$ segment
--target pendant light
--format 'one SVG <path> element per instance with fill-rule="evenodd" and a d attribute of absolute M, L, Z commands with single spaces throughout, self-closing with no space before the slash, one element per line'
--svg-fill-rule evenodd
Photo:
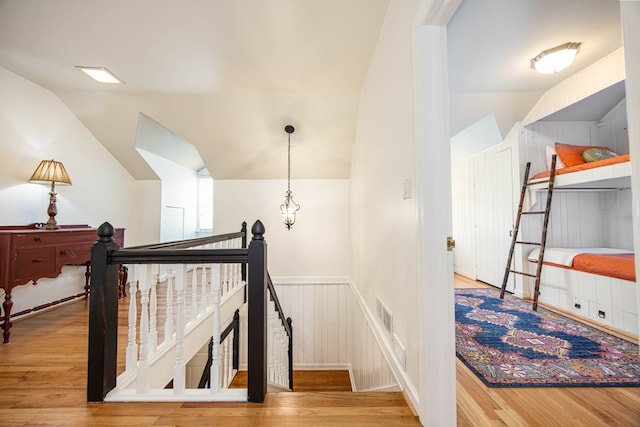
<path fill-rule="evenodd" d="M 292 125 L 286 125 L 284 129 L 288 136 L 288 184 L 284 203 L 280 207 L 284 223 L 287 229 L 291 229 L 291 228 L 295 222 L 296 216 L 296 212 L 300 209 L 300 205 L 296 204 L 293 199 L 290 186 L 291 172 L 291 152 L 290 145 L 291 135 L 295 130 Z"/>

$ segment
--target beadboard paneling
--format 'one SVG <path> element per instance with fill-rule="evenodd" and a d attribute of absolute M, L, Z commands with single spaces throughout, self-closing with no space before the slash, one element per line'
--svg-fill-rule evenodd
<path fill-rule="evenodd" d="M 294 338 L 294 369 L 331 369 L 336 367 L 351 368 L 353 386 L 355 390 L 360 391 L 397 387 L 397 383 L 371 328 L 355 297 L 349 284 L 275 284 L 276 290 L 285 313 L 292 318 Z"/>

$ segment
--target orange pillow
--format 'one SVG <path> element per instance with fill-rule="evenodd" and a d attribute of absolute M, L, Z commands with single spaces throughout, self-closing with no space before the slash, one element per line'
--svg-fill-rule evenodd
<path fill-rule="evenodd" d="M 564 144 L 557 142 L 555 144 L 555 149 L 558 155 L 562 161 L 567 167 L 572 166 L 580 165 L 586 163 L 582 157 L 582 153 L 587 149 L 595 148 L 599 148 L 605 150 L 612 151 L 610 148 L 602 146 L 581 146 Z"/>

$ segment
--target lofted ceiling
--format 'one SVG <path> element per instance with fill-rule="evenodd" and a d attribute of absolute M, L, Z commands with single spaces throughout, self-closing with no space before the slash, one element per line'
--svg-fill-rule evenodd
<path fill-rule="evenodd" d="M 297 127 L 292 137 L 292 178 L 348 178 L 360 92 L 390 0 L 113 0 L 106 2 L 79 0 L 0 0 L 0 65 L 54 92 L 136 179 L 156 179 L 155 174 L 135 149 L 139 129 L 156 125 L 165 128 L 153 142 L 146 140 L 143 147 L 196 169 L 204 164 L 216 179 L 265 179 L 286 177 L 286 123 Z M 618 0 L 464 0 L 448 26 L 452 135 L 492 112 L 503 135 L 528 112 L 542 92 L 590 63 L 621 46 Z M 540 76 L 528 68 L 529 59 L 543 50 L 570 40 L 584 43 L 572 69 L 550 76 Z M 96 83 L 77 69 L 77 65 L 107 67 L 127 83 L 119 87 Z M 201 163 L 186 158 L 188 151 L 199 154 Z M 185 149 L 187 142 L 196 150 Z"/>

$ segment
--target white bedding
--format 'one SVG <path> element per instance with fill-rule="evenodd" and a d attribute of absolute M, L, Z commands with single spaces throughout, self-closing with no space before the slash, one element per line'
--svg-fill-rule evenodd
<path fill-rule="evenodd" d="M 613 248 L 545 248 L 544 257 L 544 261 L 566 266 L 571 267 L 575 256 L 582 253 L 603 254 L 633 254 L 633 251 Z M 528 258 L 529 261 L 537 262 L 540 249 L 536 248 L 529 253 Z"/>

